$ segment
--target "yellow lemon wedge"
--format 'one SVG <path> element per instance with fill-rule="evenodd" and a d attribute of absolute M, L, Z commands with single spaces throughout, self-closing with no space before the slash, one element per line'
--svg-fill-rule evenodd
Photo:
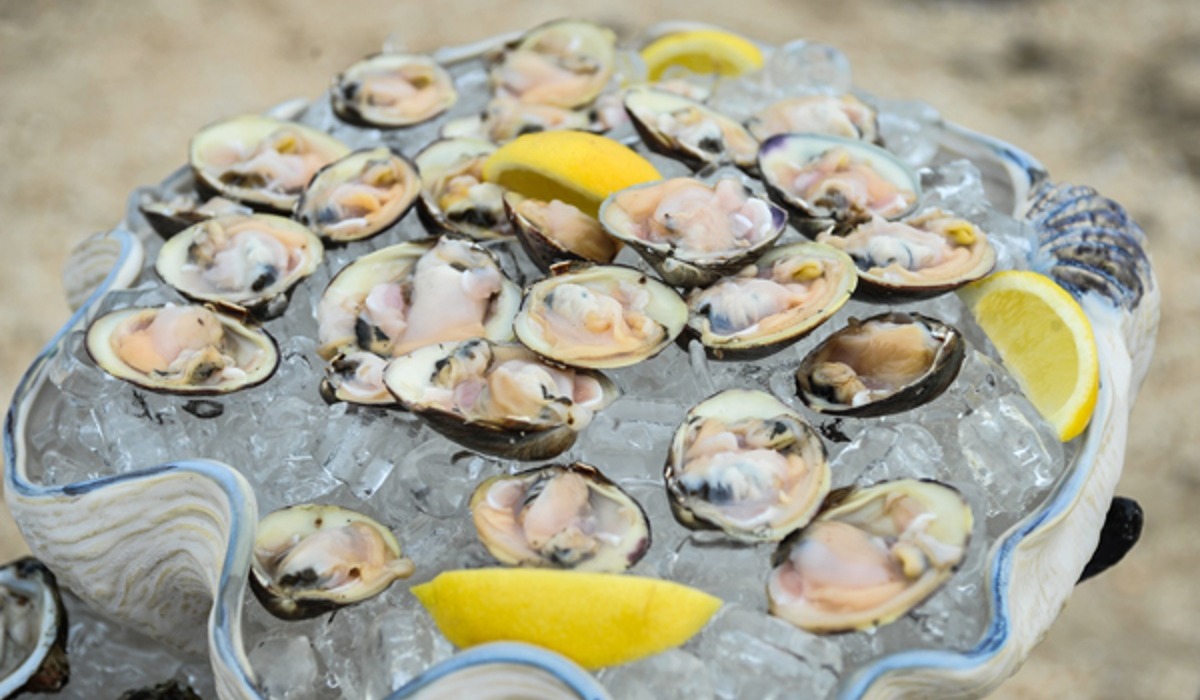
<path fill-rule="evenodd" d="M 575 206 L 595 218 L 600 204 L 609 194 L 637 184 L 663 178 L 650 162 L 619 142 L 592 133 L 576 131 L 546 131 L 523 135 L 501 147 L 488 158 L 483 167 L 483 179 L 525 196 L 547 201 L 556 199 Z"/>
<path fill-rule="evenodd" d="M 1077 301 L 1053 280 L 1041 274 L 1025 271 L 1005 271 L 996 273 L 960 289 L 958 294 L 999 352 L 1003 360 L 1035 407 L 1057 430 L 1059 438 L 1065 442 L 1079 435 L 1087 426 L 1095 406 L 1099 384 L 1098 352 L 1090 321 Z"/>
<path fill-rule="evenodd" d="M 556 570 L 492 568 L 448 571 L 411 590 L 430 613 L 445 636 L 459 648 L 500 640 L 532 643 L 558 652 L 589 669 L 630 662 L 679 645 L 695 635 L 721 606 L 723 601 L 699 590 L 665 580 L 623 575 L 587 573 Z"/>
<path fill-rule="evenodd" d="M 762 53 L 756 45 L 743 37 L 726 31 L 705 29 L 670 33 L 648 44 L 640 53 L 647 66 L 649 80 L 656 81 L 672 66 L 681 66 L 695 73 L 715 73 L 725 76 L 735 76 L 761 68 L 764 61 Z"/>

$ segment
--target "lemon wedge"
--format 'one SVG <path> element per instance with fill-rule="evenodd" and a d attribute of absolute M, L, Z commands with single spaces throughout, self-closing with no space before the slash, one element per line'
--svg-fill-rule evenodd
<path fill-rule="evenodd" d="M 1004 363 L 1014 375 L 1027 396 L 1044 418 L 1053 425 L 1064 442 L 1078 436 L 1087 426 L 1095 406 L 1099 384 L 1098 352 L 1090 321 L 1076 300 L 1053 280 L 1041 274 L 1025 271 L 1006 271 L 996 273 L 960 289 L 958 293 L 999 352 Z"/>
<path fill-rule="evenodd" d="M 483 166 L 484 179 L 525 196 L 547 201 L 556 199 L 575 206 L 590 216 L 595 217 L 601 202 L 610 194 L 636 184 L 662 179 L 661 175 L 650 162 L 619 142 L 587 132 L 573 131 L 546 131 L 523 135 L 501 147 L 490 156 Z"/>
<path fill-rule="evenodd" d="M 647 66 L 649 80 L 656 81 L 672 66 L 681 66 L 695 73 L 715 73 L 725 76 L 735 76 L 761 68 L 764 61 L 762 53 L 755 44 L 736 34 L 720 30 L 692 30 L 668 34 L 654 41 L 641 50 L 641 55 Z"/>
<path fill-rule="evenodd" d="M 664 580 L 623 575 L 586 573 L 556 570 L 494 568 L 443 572 L 429 582 L 411 589 L 435 620 L 444 635 L 459 648 L 500 640 L 529 642 L 558 652 L 589 669 L 629 662 L 678 646 L 698 632 L 721 606 L 721 600 L 699 590 Z"/>

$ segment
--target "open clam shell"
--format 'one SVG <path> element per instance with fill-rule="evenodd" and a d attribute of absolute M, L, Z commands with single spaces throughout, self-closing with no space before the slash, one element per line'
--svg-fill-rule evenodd
<path fill-rule="evenodd" d="M 697 170 L 706 166 L 729 162 L 749 171 L 756 167 L 759 141 L 740 124 L 698 102 L 677 94 L 652 88 L 641 87 L 628 90 L 624 98 L 624 105 L 636 129 L 649 148 L 666 156 L 678 159 Z"/>
<path fill-rule="evenodd" d="M 163 244 L 155 265 L 158 275 L 168 284 L 195 301 L 211 303 L 236 314 L 248 315 L 260 320 L 279 316 L 286 307 L 291 290 L 318 267 L 323 257 L 323 247 L 320 240 L 309 230 L 293 221 L 279 216 L 259 214 L 239 215 L 234 214 L 215 218 L 195 225 L 174 236 Z"/>
<path fill-rule="evenodd" d="M 410 576 L 415 570 L 412 561 L 404 557 L 399 543 L 391 531 L 370 517 L 345 508 L 328 505 L 302 504 L 281 509 L 266 516 L 258 524 L 251 567 L 250 583 L 255 595 L 272 614 L 284 619 L 302 619 L 319 615 L 339 607 L 360 602 L 380 593 L 396 580 Z"/>
<path fill-rule="evenodd" d="M 965 343 L 960 332 L 952 326 L 919 314 L 890 312 L 863 320 L 851 319 L 847 326 L 837 331 L 809 353 L 795 373 L 798 395 L 810 409 L 827 414 L 866 417 L 885 415 L 911 409 L 931 401 L 945 391 L 957 376 L 965 356 Z"/>
<path fill-rule="evenodd" d="M 820 234 L 816 239 L 847 253 L 854 261 L 858 270 L 859 283 L 856 296 L 869 301 L 930 298 L 952 290 L 986 275 L 995 267 L 996 254 L 985 233 L 969 221 L 936 209 L 897 221 L 875 217 L 854 227 L 844 235 Z"/>
<path fill-rule="evenodd" d="M 722 278 L 708 287 L 694 290 L 687 297 L 689 315 L 686 331 L 702 343 L 711 357 L 719 359 L 756 359 L 779 351 L 807 335 L 835 314 L 854 292 L 858 280 L 853 261 L 844 253 L 824 244 L 807 242 L 775 247 L 736 274 Z"/>
<path fill-rule="evenodd" d="M 308 182 L 319 169 L 346 155 L 350 149 L 339 141 L 324 133 L 300 124 L 256 115 L 248 115 L 224 120 L 206 127 L 193 136 L 189 145 L 189 161 L 200 185 L 207 187 L 223 196 L 258 209 L 267 209 L 290 214 Z"/>
<path fill-rule="evenodd" d="M 484 162 L 497 148 L 493 143 L 468 137 L 436 140 L 413 158 L 421 178 L 420 213 L 428 228 L 436 234 L 446 231 L 459 233 L 478 240 L 501 238 L 511 235 L 511 228 L 504 210 L 503 187 L 483 181 L 482 170 Z"/>
<path fill-rule="evenodd" d="M 92 360 L 109 374 L 146 389 L 158 392 L 194 395 L 225 394 L 262 383 L 273 374 L 278 364 L 278 350 L 274 339 L 263 330 L 249 327 L 235 319 L 202 306 L 167 306 L 162 307 L 130 308 L 111 312 L 95 320 L 88 329 L 85 346 Z"/>
<path fill-rule="evenodd" d="M 456 103 L 458 94 L 451 75 L 430 57 L 421 55 L 383 53 L 368 57 L 356 63 L 334 78 L 330 96 L 333 109 L 340 118 L 348 122 L 379 128 L 402 128 L 426 121 L 446 111 Z"/>
<path fill-rule="evenodd" d="M 496 476 L 483 482 L 472 495 L 470 506 L 479 539 L 494 557 L 507 565 L 551 567 L 594 572 L 620 573 L 632 566 L 649 550 L 651 539 L 649 520 L 640 504 L 593 466 L 581 463 L 554 465 L 511 475 Z"/>
<path fill-rule="evenodd" d="M 0 694 L 3 698 L 14 698 L 25 693 L 49 693 L 61 690 L 69 681 L 70 667 L 67 655 L 68 627 L 67 614 L 54 575 L 37 559 L 27 557 L 0 567 Z"/>
<path fill-rule="evenodd" d="M 881 141 L 876 110 L 850 94 L 835 95 L 814 94 L 791 97 L 772 103 L 752 116 L 746 123 L 746 127 L 755 138 L 761 141 L 779 134 L 792 133 L 813 133 L 858 140 L 879 145 Z"/>
<path fill-rule="evenodd" d="M 822 441 L 803 418 L 771 395 L 761 391 L 727 390 L 707 399 L 691 409 L 673 437 L 664 477 L 673 513 L 679 522 L 692 529 L 719 529 L 732 538 L 744 542 L 778 541 L 790 532 L 810 522 L 830 490 L 830 471 Z"/>
<path fill-rule="evenodd" d="M 526 291 L 512 328 L 522 344 L 549 360 L 571 366 L 598 369 L 625 367 L 652 357 L 669 345 L 681 332 L 687 320 L 687 306 L 673 289 L 632 267 L 595 265 L 563 268 L 561 273 L 534 283 Z"/>
<path fill-rule="evenodd" d="M 531 198 L 509 191 L 504 194 L 505 210 L 522 247 L 538 267 L 547 272 L 556 263 L 588 262 L 604 264 L 612 263 L 622 244 L 606 233 L 598 221 L 572 205 L 556 200 L 548 202 Z"/>
<path fill-rule="evenodd" d="M 420 179 L 414 166 L 386 147 L 356 151 L 318 171 L 305 190 L 296 207 L 296 218 L 327 241 L 338 243 L 363 240 L 379 234 L 399 221 L 414 204 L 421 190 Z"/>
<path fill-rule="evenodd" d="M 391 360 L 385 372 L 385 384 L 401 405 L 428 421 L 435 429 L 463 445 L 497 456 L 525 460 L 549 459 L 570 448 L 579 432 L 589 424 L 595 412 L 603 409 L 619 396 L 619 390 L 611 380 L 597 372 L 559 368 L 544 363 L 537 354 L 519 345 L 502 345 L 478 338 L 456 343 L 438 343 Z"/>
<path fill-rule="evenodd" d="M 893 219 L 904 216 L 913 210 L 920 198 L 920 181 L 915 172 L 891 153 L 881 148 L 860 141 L 822 135 L 801 133 L 773 135 L 761 144 L 758 157 L 758 167 L 770 196 L 790 210 L 793 225 L 811 238 L 824 231 L 843 232 L 855 224 L 875 216 Z"/>
<path fill-rule="evenodd" d="M 774 567 L 767 585 L 770 613 L 810 632 L 834 632 L 867 629 L 892 622 L 932 595 L 958 568 L 965 556 L 973 524 L 972 511 L 959 492 L 952 487 L 931 481 L 897 480 L 859 489 L 781 543 L 772 559 Z"/>
<path fill-rule="evenodd" d="M 782 234 L 787 224 L 786 212 L 766 200 L 755 197 L 737 178 L 724 178 L 712 185 L 690 178 L 673 178 L 629 187 L 610 195 L 600 207 L 599 220 L 609 234 L 636 250 L 668 284 L 681 287 L 694 287 L 713 283 L 722 276 L 734 273 L 771 246 Z"/>
<path fill-rule="evenodd" d="M 565 19 L 550 22 L 530 30 L 503 51 L 496 59 L 490 71 L 490 79 L 496 93 L 510 96 L 523 102 L 551 105 L 566 108 L 577 108 L 592 102 L 608 83 L 614 71 L 616 54 L 616 35 L 611 29 L 585 20 Z"/>

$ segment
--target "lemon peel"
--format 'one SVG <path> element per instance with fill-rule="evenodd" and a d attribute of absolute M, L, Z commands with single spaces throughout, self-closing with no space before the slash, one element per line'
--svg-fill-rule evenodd
<path fill-rule="evenodd" d="M 734 76 L 760 69 L 763 64 L 763 53 L 754 43 L 734 33 L 712 29 L 703 29 L 670 33 L 648 44 L 640 53 L 647 66 L 649 81 L 659 80 L 667 69 L 674 66 L 680 66 L 699 74 L 715 73 L 725 76 Z"/>

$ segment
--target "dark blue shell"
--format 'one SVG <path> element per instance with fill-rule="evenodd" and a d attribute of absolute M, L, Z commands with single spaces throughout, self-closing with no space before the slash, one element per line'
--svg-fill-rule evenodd
<path fill-rule="evenodd" d="M 1077 298 L 1088 292 L 1096 292 L 1108 298 L 1114 305 L 1131 310 L 1137 307 L 1153 280 L 1150 262 L 1144 250 L 1145 234 L 1123 207 L 1089 187 L 1043 181 L 1032 193 L 1025 217 L 1038 233 L 1039 249 L 1034 261 L 1037 270 L 1051 276 Z"/>

